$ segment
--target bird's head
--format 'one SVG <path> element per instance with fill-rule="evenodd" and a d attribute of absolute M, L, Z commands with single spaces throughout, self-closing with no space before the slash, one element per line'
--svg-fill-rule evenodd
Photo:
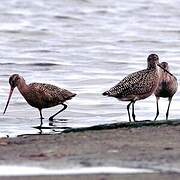
<path fill-rule="evenodd" d="M 159 59 L 158 55 L 154 54 L 150 54 L 147 59 L 148 63 L 148 67 L 149 69 L 154 68 L 156 68 L 156 65 L 159 64 Z"/>
<path fill-rule="evenodd" d="M 158 55 L 154 54 L 150 54 L 148 57 L 147 62 L 148 60 L 148 69 L 156 68 L 158 66 L 166 72 L 172 76 L 174 75 L 170 73 L 169 70 L 168 63 L 166 62 L 159 63 L 159 59 Z"/>
<path fill-rule="evenodd" d="M 162 67 L 167 70 L 169 71 L 169 66 L 167 62 L 162 62 L 160 63 L 161 67 Z"/>
<path fill-rule="evenodd" d="M 4 114 L 5 114 L 7 108 L 10 101 L 10 99 L 12 95 L 13 91 L 16 86 L 18 86 L 18 85 L 20 82 L 22 78 L 22 77 L 17 74 L 12 74 L 14 75 L 11 75 L 9 79 L 10 89 L 9 96 L 5 107 L 3 115 Z"/>
<path fill-rule="evenodd" d="M 18 74 L 14 74 L 12 75 L 11 75 L 9 79 L 9 83 L 12 89 L 13 88 L 14 89 L 19 83 L 21 78 L 20 77 Z"/>

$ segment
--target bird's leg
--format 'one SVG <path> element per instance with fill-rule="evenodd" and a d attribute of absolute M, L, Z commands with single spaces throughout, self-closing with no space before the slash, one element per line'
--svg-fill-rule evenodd
<path fill-rule="evenodd" d="M 42 115 L 42 109 L 39 109 L 40 114 L 40 118 L 41 122 L 40 127 L 41 127 L 43 123 L 43 119 L 44 119 Z"/>
<path fill-rule="evenodd" d="M 157 107 L 156 116 L 154 120 L 154 122 L 157 118 L 159 114 L 159 104 L 158 106 L 159 97 L 156 97 L 156 103 Z"/>
<path fill-rule="evenodd" d="M 42 109 L 39 109 L 40 115 L 40 119 L 44 119 L 42 115 Z"/>
<path fill-rule="evenodd" d="M 135 101 L 133 101 L 132 104 L 132 115 L 134 122 L 136 122 L 135 117 L 136 117 L 134 111 L 134 107 Z"/>
<path fill-rule="evenodd" d="M 131 119 L 129 110 L 131 103 L 132 105 L 132 100 L 127 106 L 128 116 L 129 118 L 129 122 L 131 122 Z"/>
<path fill-rule="evenodd" d="M 51 120 L 52 121 L 55 116 L 66 109 L 67 107 L 67 105 L 62 103 L 62 104 L 64 107 L 59 111 L 49 118 L 49 120 Z"/>
<path fill-rule="evenodd" d="M 172 99 L 172 97 L 169 97 L 169 101 L 168 108 L 166 114 L 166 120 L 168 120 L 169 110 Z"/>

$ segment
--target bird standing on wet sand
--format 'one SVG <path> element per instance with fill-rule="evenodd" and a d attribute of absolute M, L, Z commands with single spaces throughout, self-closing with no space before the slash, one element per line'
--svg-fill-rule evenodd
<path fill-rule="evenodd" d="M 60 104 L 64 106 L 62 109 L 55 114 L 50 117 L 49 120 L 53 120 L 54 117 L 58 114 L 63 111 L 67 108 L 67 106 L 64 102 L 71 99 L 73 97 L 77 95 L 65 89 L 62 89 L 56 86 L 50 84 L 36 83 L 32 83 L 28 85 L 26 83 L 24 79 L 24 78 L 17 74 L 12 74 L 9 79 L 9 83 L 11 87 L 8 100 L 5 108 L 4 113 L 5 114 L 7 108 L 12 94 L 15 87 L 17 86 L 18 89 L 22 95 L 25 99 L 31 106 L 39 109 L 41 121 L 41 126 L 43 122 L 42 121 L 43 117 L 42 116 L 42 109 L 52 107 Z"/>
<path fill-rule="evenodd" d="M 158 102 L 160 97 L 167 98 L 168 98 L 169 102 L 166 114 L 166 120 L 168 120 L 169 110 L 172 99 L 172 98 L 176 92 L 178 87 L 178 85 L 176 77 L 168 74 L 168 73 L 161 69 L 160 68 L 159 75 L 160 73 L 159 82 L 157 88 L 154 94 L 155 94 L 156 98 L 157 109 L 156 116 L 154 120 L 156 120 L 159 114 L 159 109 Z M 169 67 L 167 62 L 162 62 L 161 65 L 163 68 L 169 71 Z"/>
<path fill-rule="evenodd" d="M 109 90 L 103 93 L 103 95 L 105 95 L 116 98 L 123 101 L 130 101 L 130 102 L 127 106 L 128 115 L 129 117 L 129 121 L 131 122 L 130 112 L 129 111 L 131 103 L 132 105 L 132 115 L 134 122 L 135 120 L 134 105 L 137 100 L 145 99 L 146 98 L 153 94 L 158 84 L 159 78 L 157 65 L 159 65 L 159 58 L 156 54 L 152 54 L 148 56 L 147 61 L 147 68 L 145 69 L 131 74 L 126 77 L 116 85 Z"/>

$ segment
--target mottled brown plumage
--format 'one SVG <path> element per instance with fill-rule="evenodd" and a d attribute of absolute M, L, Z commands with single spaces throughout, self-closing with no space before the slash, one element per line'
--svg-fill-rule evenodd
<path fill-rule="evenodd" d="M 144 99 L 150 96 L 155 90 L 157 86 L 159 78 L 157 66 L 158 63 L 159 65 L 159 59 L 157 55 L 156 54 L 152 54 L 148 56 L 147 63 L 148 64 L 147 69 L 142 70 L 131 74 L 126 77 L 116 85 L 109 90 L 103 93 L 103 95 L 111 96 L 123 101 L 129 101 L 131 102 L 127 105 L 128 117 L 129 115 L 129 120 L 131 123 L 131 119 L 129 110 L 131 103 L 132 105 L 132 115 L 134 122 L 135 120 L 134 107 L 135 102 L 138 100 Z"/>
<path fill-rule="evenodd" d="M 168 120 L 169 110 L 172 99 L 172 98 L 177 91 L 178 85 L 176 77 L 172 75 L 170 75 L 166 72 L 164 70 L 160 69 L 159 74 L 160 74 L 159 78 L 159 82 L 156 90 L 154 94 L 155 94 L 156 98 L 157 109 L 156 116 L 154 120 L 156 120 L 159 114 L 159 107 L 158 102 L 160 98 L 160 97 L 167 98 L 168 98 L 169 102 L 166 114 L 166 120 Z M 161 65 L 163 68 L 169 71 L 169 67 L 167 62 L 162 62 Z"/>
<path fill-rule="evenodd" d="M 65 89 L 62 89 L 56 86 L 50 84 L 36 83 L 32 83 L 28 85 L 26 83 L 23 77 L 22 77 L 17 74 L 12 74 L 14 75 L 10 76 L 9 81 L 11 88 L 8 100 L 4 112 L 4 114 L 6 110 L 8 105 L 13 91 L 16 86 L 20 92 L 25 99 L 31 106 L 39 109 L 40 112 L 41 122 L 42 125 L 42 118 L 43 120 L 42 113 L 43 112 L 41 112 L 43 108 L 47 108 L 62 104 L 61 105 L 65 106 L 61 110 L 49 118 L 51 120 L 58 114 L 67 108 L 67 105 L 63 103 L 68 100 L 69 100 L 76 95 L 76 94 L 69 91 Z"/>

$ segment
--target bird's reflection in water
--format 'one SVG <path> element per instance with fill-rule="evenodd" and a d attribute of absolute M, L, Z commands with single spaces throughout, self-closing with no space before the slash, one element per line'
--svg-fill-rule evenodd
<path fill-rule="evenodd" d="M 37 134 L 46 134 L 61 133 L 66 129 L 68 129 L 72 127 L 68 127 L 64 125 L 68 122 L 68 119 L 54 119 L 53 121 L 49 121 L 49 122 L 48 126 L 47 124 L 41 124 L 38 126 L 36 126 L 32 127 L 39 130 L 39 133 Z"/>
<path fill-rule="evenodd" d="M 68 121 L 68 119 L 56 119 L 52 121 L 49 121 L 49 126 L 52 126 L 57 127 L 58 124 L 66 124 Z"/>

